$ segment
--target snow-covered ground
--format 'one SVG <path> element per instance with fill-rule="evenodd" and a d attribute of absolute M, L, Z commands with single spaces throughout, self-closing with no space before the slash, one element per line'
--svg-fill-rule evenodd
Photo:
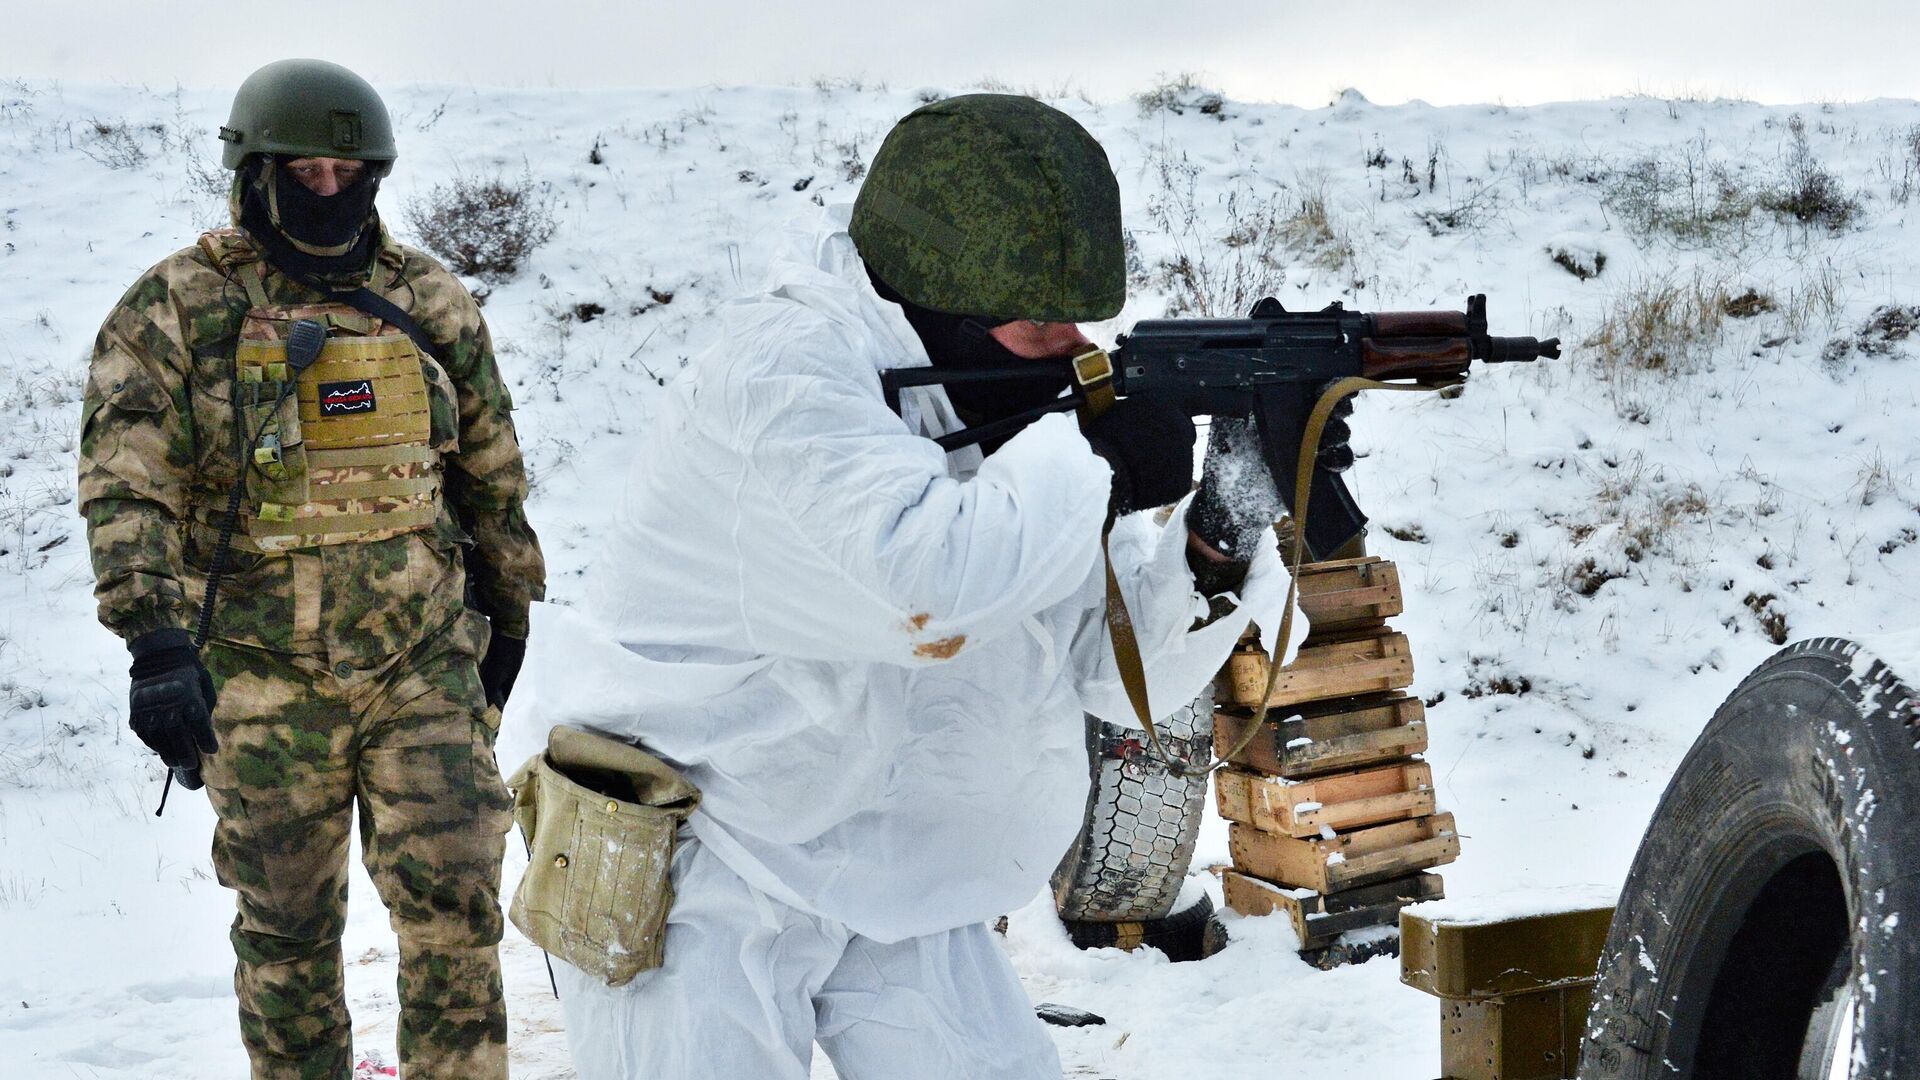
<path fill-rule="evenodd" d="M 1323 109 L 1202 102 L 1176 87 L 1172 109 L 1059 100 L 1101 139 L 1119 174 L 1140 276 L 1126 311 L 1095 337 L 1173 308 L 1230 307 L 1271 287 L 1288 306 L 1458 307 L 1470 292 L 1488 292 L 1495 333 L 1563 336 L 1566 359 L 1477 372 L 1460 398 L 1383 394 L 1360 404 L 1352 485 L 1376 522 L 1375 549 L 1400 563 L 1440 802 L 1458 816 L 1465 852 L 1445 874 L 1453 898 L 1505 908 L 1613 893 L 1666 777 L 1719 700 L 1779 641 L 1821 634 L 1885 634 L 1910 626 L 1920 555 L 1911 318 L 1873 313 L 1920 298 L 1920 237 L 1907 223 L 1920 170 L 1920 105 L 1904 101 L 1795 107 L 1636 98 L 1537 107 L 1379 108 L 1350 93 Z M 205 799 L 177 792 L 165 818 L 152 817 L 162 770 L 124 730 L 125 652 L 94 620 L 83 532 L 73 502 L 78 398 L 94 328 L 136 274 L 225 215 L 213 138 L 230 93 L 0 82 L 0 888 L 0 1071 L 15 1077 L 222 1077 L 245 1071 L 230 1000 L 229 895 L 211 880 Z M 419 85 L 390 93 L 403 155 L 380 200 L 403 239 L 406 200 L 456 176 L 530 176 L 559 224 L 551 242 L 485 300 L 535 480 L 531 513 L 548 552 L 552 598 L 571 602 L 648 398 L 702 347 L 712 307 L 755 280 L 762 231 L 850 195 L 890 122 L 931 94 L 824 81 L 815 87 L 552 93 Z M 1301 964 L 1283 921 L 1227 917 L 1235 944 L 1204 964 L 1169 965 L 1156 954 L 1073 951 L 1042 899 L 1013 916 L 1007 944 L 1033 996 L 1099 1011 L 1107 1026 L 1055 1032 L 1072 1075 L 1136 1079 L 1266 1076 L 1427 1080 L 1438 1072 L 1436 1003 L 1400 985 L 1390 960 L 1322 974 Z M 347 941 L 350 997 L 363 1046 L 392 1054 L 393 944 L 369 882 L 357 875 Z M 540 955 L 510 930 L 507 957 L 517 1075 L 572 1076 Z M 1839 228 L 1784 216 L 1767 204 L 1818 211 L 1822 173 L 1859 212 Z M 1225 861 L 1225 828 L 1210 821 L 1198 864 Z"/>

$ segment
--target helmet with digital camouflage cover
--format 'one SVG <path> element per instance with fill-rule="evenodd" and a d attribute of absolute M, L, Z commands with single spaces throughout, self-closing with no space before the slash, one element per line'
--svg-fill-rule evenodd
<path fill-rule="evenodd" d="M 252 154 L 353 159 L 369 162 L 372 175 L 386 175 L 397 155 L 389 113 L 378 94 L 366 80 L 341 65 L 314 59 L 287 59 L 268 64 L 247 77 L 236 93 L 228 122 L 219 129 L 225 167 L 236 170 Z"/>
<path fill-rule="evenodd" d="M 1083 127 L 1064 112 L 1025 96 L 974 93 L 925 105 L 902 119 L 885 138 L 854 206 L 849 232 L 872 273 L 912 303 L 935 311 L 1005 320 L 1028 319 L 1044 322 L 1093 322 L 1116 315 L 1125 301 L 1125 258 L 1117 183 L 1103 149 Z"/>

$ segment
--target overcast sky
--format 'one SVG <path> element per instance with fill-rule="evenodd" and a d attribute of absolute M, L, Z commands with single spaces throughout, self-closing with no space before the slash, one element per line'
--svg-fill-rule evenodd
<path fill-rule="evenodd" d="M 1215 0 L 1203 4 L 1145 0 L 823 0 L 750 4 L 744 0 L 321 0 L 307 3 L 71 0 L 0 0 L 0 75 L 228 88 L 265 61 L 298 54 L 347 63 L 380 85 L 409 80 L 538 87 L 651 86 L 807 82 L 819 76 L 857 76 L 895 86 L 962 88 L 988 76 L 1020 88 L 1070 89 L 1111 100 L 1152 84 L 1160 73 L 1194 72 L 1235 98 L 1319 105 L 1348 85 L 1383 104 L 1418 98 L 1437 104 L 1491 101 L 1519 104 L 1637 92 L 1739 96 L 1773 103 L 1920 96 L 1920 4 L 1912 0 L 1591 0 L 1587 1 Z"/>

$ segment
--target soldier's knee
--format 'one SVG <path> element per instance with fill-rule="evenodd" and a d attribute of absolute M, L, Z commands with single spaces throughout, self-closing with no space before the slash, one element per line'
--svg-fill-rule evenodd
<path fill-rule="evenodd" d="M 498 942 L 502 924 L 498 895 L 504 839 L 468 828 L 455 835 L 436 836 L 431 843 L 409 843 L 404 851 L 367 855 L 367 867 L 391 915 L 396 932 L 405 935 L 411 932 L 424 939 L 464 945 Z"/>
<path fill-rule="evenodd" d="M 232 927 L 233 947 L 240 947 L 240 942 L 259 942 L 265 951 L 288 951 L 290 955 L 323 947 L 338 941 L 348 925 L 348 911 L 344 899 L 338 903 L 297 903 L 285 897 L 241 895 L 240 912 Z"/>
<path fill-rule="evenodd" d="M 288 935 L 247 928 L 237 920 L 229 935 L 237 958 L 243 965 L 252 966 L 301 964 L 327 960 L 338 955 L 344 919 L 316 919 L 294 929 L 306 932 Z"/>
<path fill-rule="evenodd" d="M 496 948 L 503 938 L 504 922 L 497 902 L 488 897 L 463 906 L 460 910 L 424 910 L 390 905 L 391 924 L 404 950 L 410 946 L 429 951 L 487 949 Z"/>

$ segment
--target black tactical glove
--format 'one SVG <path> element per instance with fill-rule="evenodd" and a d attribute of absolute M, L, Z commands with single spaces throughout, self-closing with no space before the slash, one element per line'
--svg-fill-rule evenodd
<path fill-rule="evenodd" d="M 479 672 L 487 703 L 499 709 L 504 709 L 524 659 L 527 640 L 500 633 L 497 629 L 493 633 L 485 654 L 479 665 Z"/>
<path fill-rule="evenodd" d="M 201 754 L 214 754 L 219 748 L 211 720 L 216 698 L 212 677 L 201 661 L 186 630 L 170 629 L 149 632 L 128 643 L 131 655 L 130 726 L 134 733 L 173 770 L 175 779 L 189 790 L 203 787 L 200 777 Z"/>
<path fill-rule="evenodd" d="M 1187 526 L 1207 545 L 1243 568 L 1285 510 L 1263 454 L 1257 427 L 1251 418 L 1216 417 L 1210 426 L 1204 469 L 1199 489 L 1187 513 Z"/>
<path fill-rule="evenodd" d="M 1348 395 L 1340 400 L 1333 409 L 1323 429 L 1316 460 L 1318 466 L 1334 473 L 1344 472 L 1354 464 L 1355 456 L 1350 445 L 1351 429 L 1346 419 L 1353 414 L 1355 395 Z"/>
<path fill-rule="evenodd" d="M 1145 398 L 1121 399 L 1082 428 L 1091 448 L 1109 463 L 1114 473 L 1109 512 L 1114 515 L 1170 504 L 1186 496 L 1192 487 L 1196 429 L 1190 417 L 1173 405 Z"/>

